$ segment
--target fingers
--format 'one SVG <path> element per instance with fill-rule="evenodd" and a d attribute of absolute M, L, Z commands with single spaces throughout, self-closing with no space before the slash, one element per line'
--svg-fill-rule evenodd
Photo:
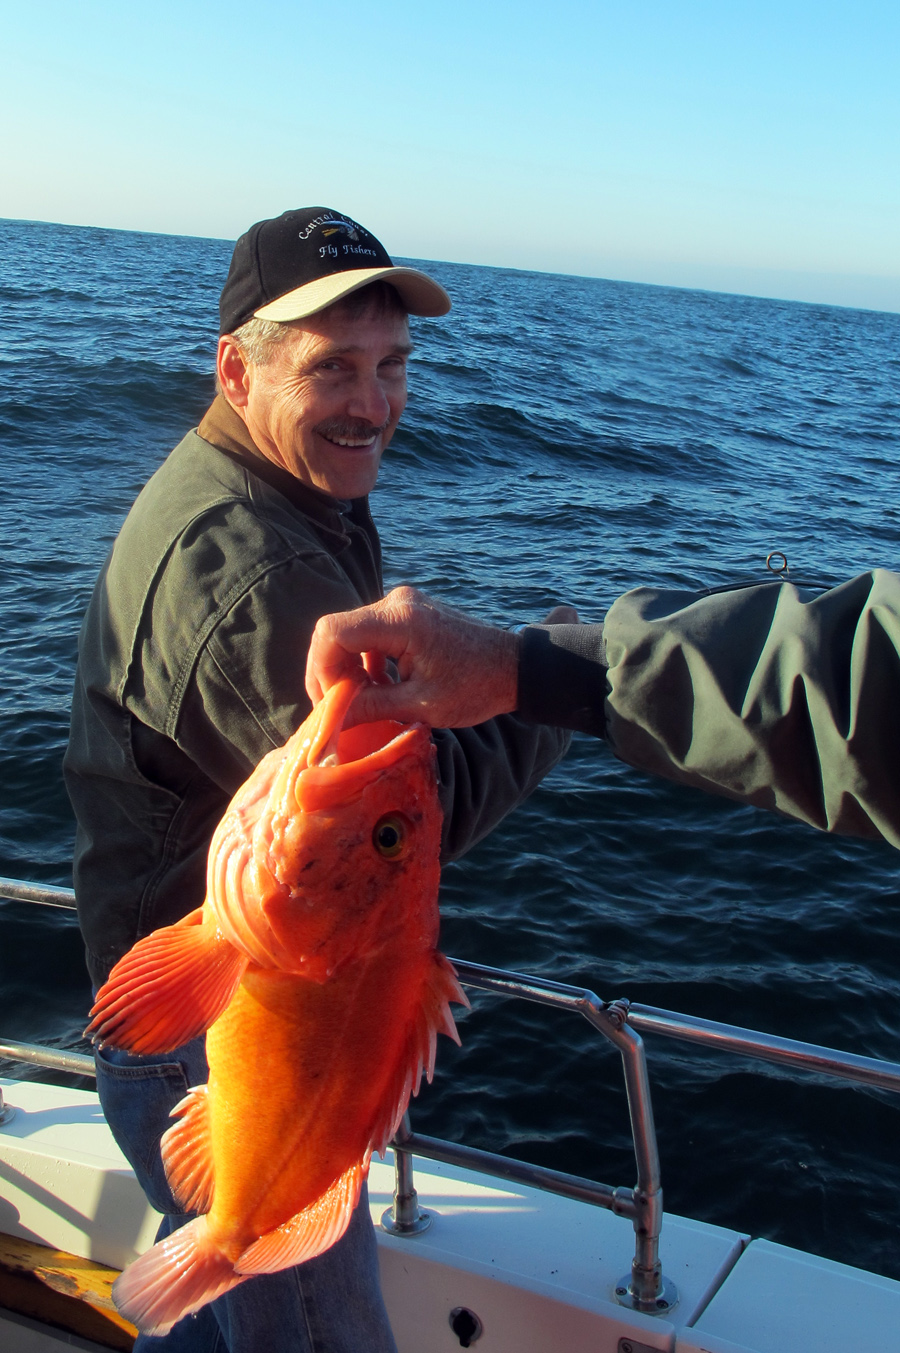
<path fill-rule="evenodd" d="M 353 611 L 325 616 L 316 625 L 307 659 L 306 682 L 307 691 L 314 704 L 340 678 L 366 671 L 379 678 L 384 671 L 384 658 L 395 658 L 402 676 L 409 675 L 415 665 L 406 652 L 426 642 L 435 618 L 442 609 L 412 587 L 402 586 L 394 589 L 381 600 Z"/>
<path fill-rule="evenodd" d="M 306 680 L 309 696 L 315 703 L 339 678 L 369 673 L 379 684 L 385 676 L 385 657 L 395 659 L 401 682 L 392 686 L 368 683 L 355 700 L 351 717 L 357 722 L 382 718 L 425 722 L 438 727 L 459 727 L 479 723 L 516 707 L 518 642 L 514 635 L 470 619 L 407 587 L 397 588 L 380 601 L 354 611 L 325 617 L 316 626 L 308 658 Z"/>
<path fill-rule="evenodd" d="M 330 615 L 321 618 L 315 628 L 307 660 L 306 690 L 315 705 L 335 682 L 346 676 L 370 674 L 378 680 L 385 671 L 384 658 L 390 656 L 393 642 L 390 625 L 379 620 L 378 611 L 383 601 L 352 612 Z"/>
<path fill-rule="evenodd" d="M 360 688 L 349 709 L 344 726 L 350 727 L 356 724 L 386 720 L 393 720 L 401 723 L 428 722 L 423 716 L 419 700 L 410 698 L 408 687 L 405 683 L 391 685 L 368 685 Z"/>

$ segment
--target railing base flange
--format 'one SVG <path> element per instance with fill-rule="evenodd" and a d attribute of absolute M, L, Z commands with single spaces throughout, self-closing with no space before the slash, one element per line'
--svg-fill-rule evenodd
<path fill-rule="evenodd" d="M 615 1301 L 622 1306 L 648 1315 L 667 1316 L 678 1303 L 679 1296 L 676 1285 L 662 1276 L 659 1294 L 651 1300 L 640 1300 L 634 1294 L 631 1287 L 633 1275 L 629 1271 L 617 1284 L 614 1291 Z"/>
<path fill-rule="evenodd" d="M 394 1219 L 392 1208 L 387 1208 L 381 1216 L 381 1228 L 389 1234 L 405 1238 L 418 1235 L 430 1228 L 433 1222 L 433 1214 L 420 1208 L 416 1217 L 408 1221 L 399 1222 Z"/>

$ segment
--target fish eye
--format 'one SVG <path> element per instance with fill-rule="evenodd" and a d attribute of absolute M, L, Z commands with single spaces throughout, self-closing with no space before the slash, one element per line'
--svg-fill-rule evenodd
<path fill-rule="evenodd" d="M 404 852 L 407 836 L 407 826 L 404 819 L 396 814 L 390 814 L 381 818 L 374 827 L 372 836 L 373 844 L 380 855 L 387 859 L 396 859 Z"/>

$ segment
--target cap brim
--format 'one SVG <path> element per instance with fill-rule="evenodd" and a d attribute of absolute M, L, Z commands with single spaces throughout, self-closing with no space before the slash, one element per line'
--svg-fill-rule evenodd
<path fill-rule="evenodd" d="M 338 272 L 305 284 L 281 296 L 254 311 L 254 317 L 282 322 L 304 318 L 317 313 L 341 298 L 375 281 L 384 280 L 396 289 L 410 314 L 425 317 L 436 317 L 447 313 L 451 307 L 450 297 L 440 285 L 425 274 L 415 269 L 397 266 Z"/>

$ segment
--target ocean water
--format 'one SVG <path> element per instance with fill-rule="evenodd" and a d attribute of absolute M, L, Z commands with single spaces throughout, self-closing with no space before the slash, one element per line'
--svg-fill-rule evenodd
<path fill-rule="evenodd" d="M 437 263 L 427 265 L 456 303 L 447 320 L 415 322 L 410 404 L 373 498 L 390 585 L 406 580 L 499 623 L 535 619 L 563 600 L 594 620 L 627 587 L 649 583 L 704 586 L 763 574 L 766 554 L 784 550 L 794 572 L 836 582 L 870 565 L 897 566 L 900 550 L 900 316 L 560 276 Z M 643 777 L 616 762 L 603 743 L 577 738 L 567 759 L 495 834 L 443 876 L 443 946 L 451 955 L 588 985 L 605 999 L 619 996 L 877 1056 L 900 1059 L 900 857 L 887 845 L 829 838 L 797 824 Z M 69 884 L 73 825 L 60 773 L 79 621 L 98 569 L 137 490 L 211 400 L 217 298 L 231 250 L 222 242 L 0 220 L 0 483 L 3 495 L 0 631 L 0 874 Z M 788 1081 L 782 1071 L 657 1040 L 647 1041 L 667 1208 L 900 1277 L 900 1101 L 884 1093 Z M 412 1107 L 416 1128 L 623 1185 L 635 1180 L 618 1056 L 573 1017 L 484 996 L 460 1022 L 463 1049 L 442 1046 L 436 1080 Z M 66 914 L 0 901 L 0 1035 L 76 1047 L 90 996 L 76 928 Z"/>

